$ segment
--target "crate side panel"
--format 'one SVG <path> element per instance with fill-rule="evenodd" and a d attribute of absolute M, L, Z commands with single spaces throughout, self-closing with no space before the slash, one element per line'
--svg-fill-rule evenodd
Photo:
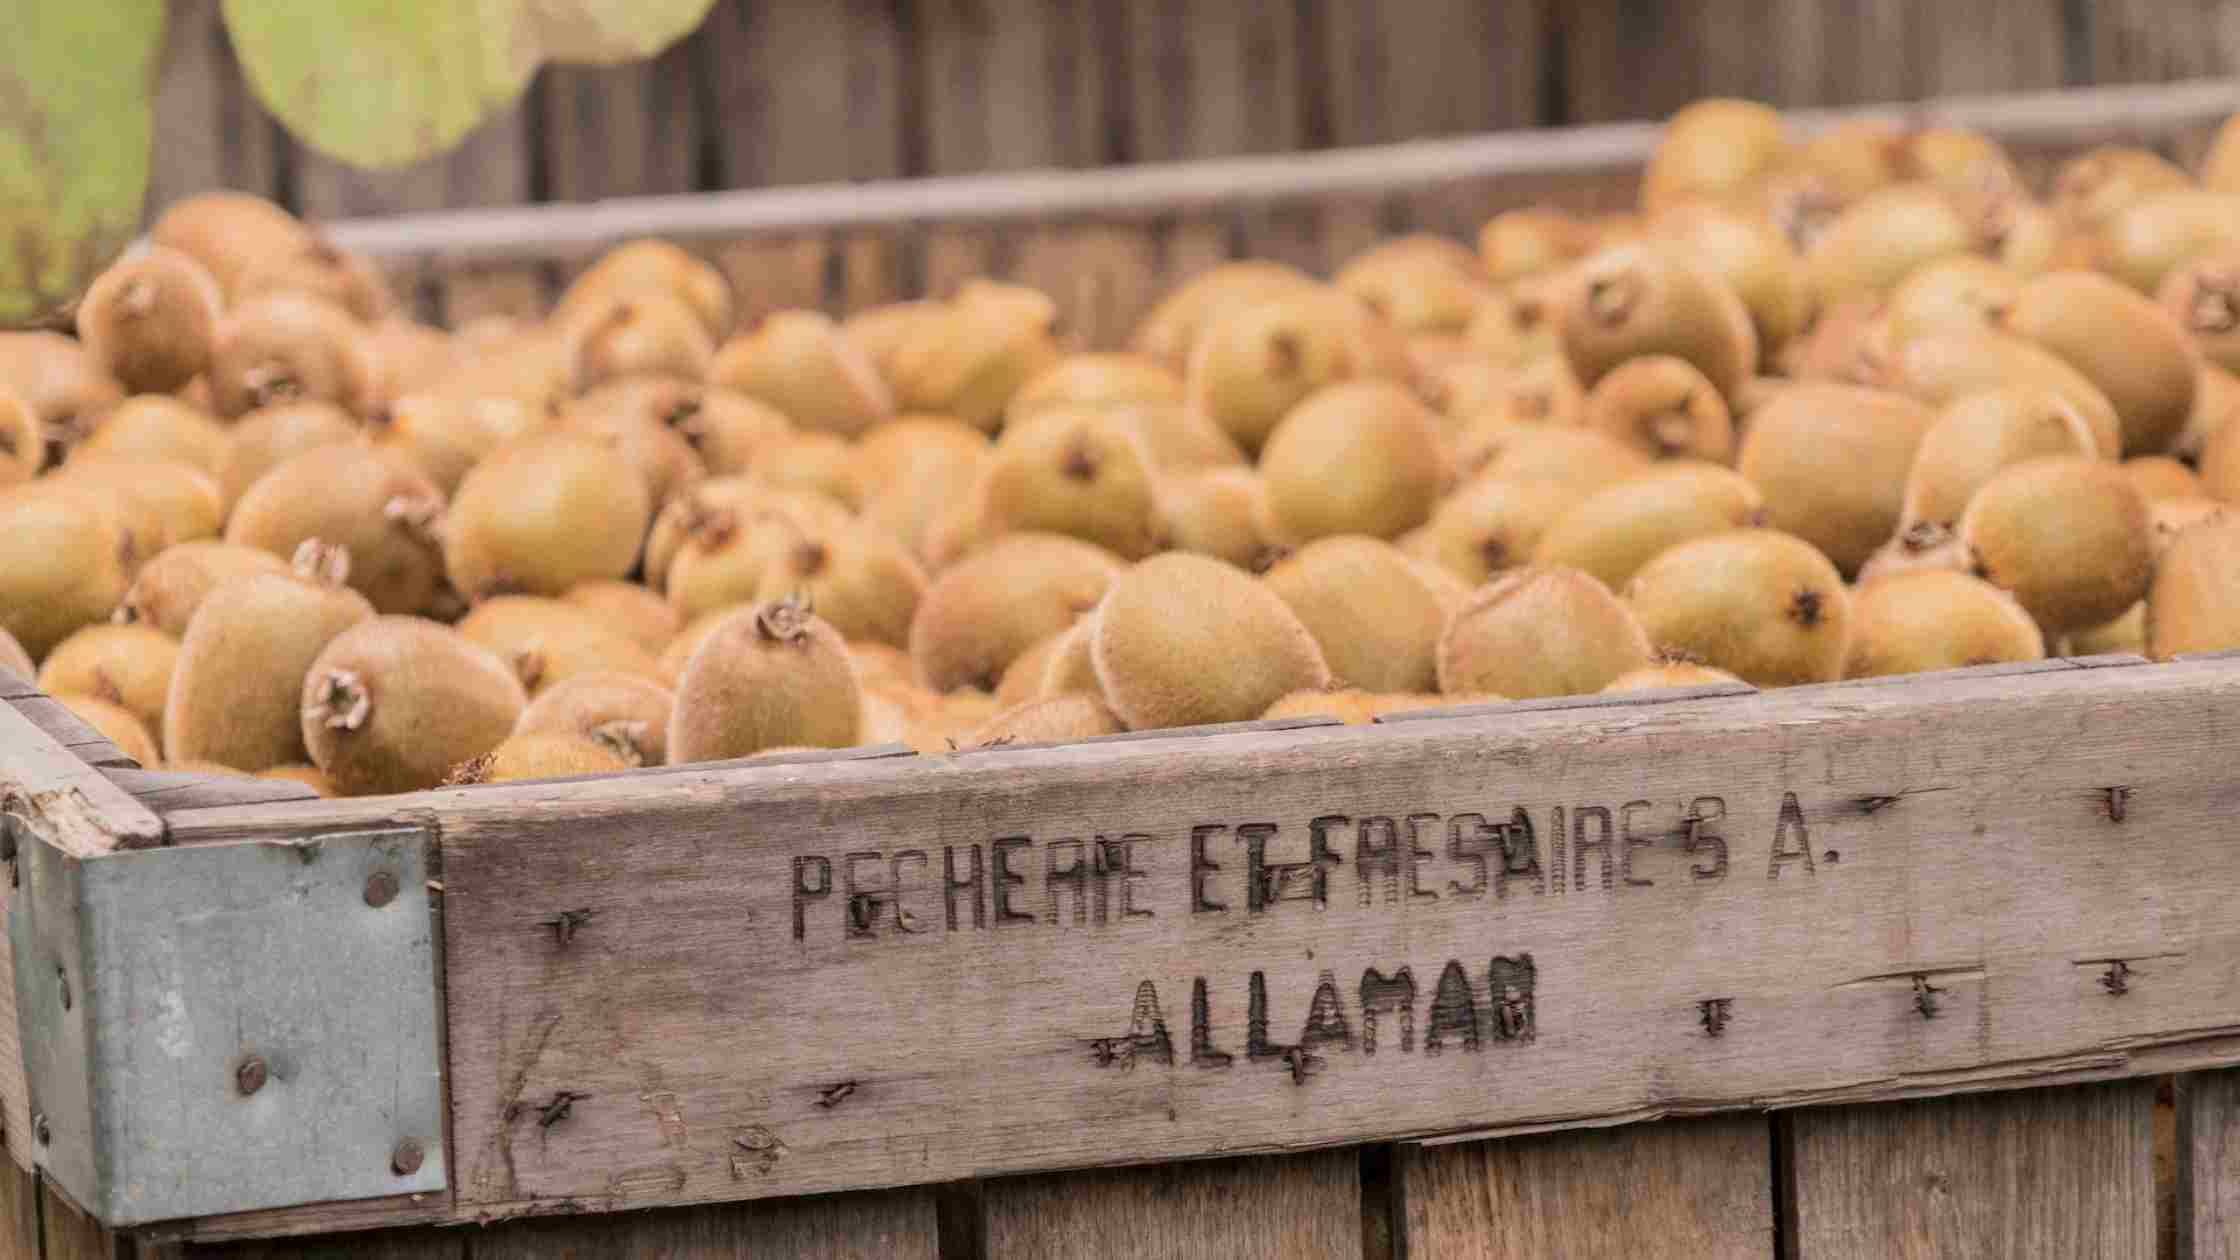
<path fill-rule="evenodd" d="M 2176 1206 L 2177 1254 L 2199 1260 L 2240 1260 L 2240 1071 L 2228 1070 L 2188 1074 L 2177 1079 Z"/>
<path fill-rule="evenodd" d="M 1187 1260 L 1284 1260 L 1294 1257 L 1351 1260 L 1361 1255 L 1359 1156 L 1353 1149 L 1342 1149 L 1302 1155 L 1194 1162 L 995 1180 L 983 1185 L 987 1260 L 1033 1260 L 1038 1257 L 1142 1255 Z"/>
<path fill-rule="evenodd" d="M 761 1260 L 937 1260 L 939 1253 L 933 1194 L 925 1190 L 904 1190 L 614 1215 L 511 1222 L 491 1227 L 475 1234 L 472 1260 L 696 1260 L 746 1256 Z"/>

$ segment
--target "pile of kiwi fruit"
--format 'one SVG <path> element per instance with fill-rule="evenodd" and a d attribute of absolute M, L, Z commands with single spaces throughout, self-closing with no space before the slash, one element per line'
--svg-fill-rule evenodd
<path fill-rule="evenodd" d="M 846 318 L 788 309 L 740 325 L 725 275 L 672 243 L 623 242 L 578 275 L 541 319 L 486 318 L 446 331 L 408 318 L 379 270 L 268 201 L 222 193 L 179 201 L 83 296 L 68 332 L 0 333 L 0 658 L 149 767 L 295 780 L 327 795 L 380 794 L 903 741 L 925 753 L 1294 715 L 1368 722 L 1398 710 L 1723 681 L 1769 688 L 2105 651 L 2167 657 L 2240 646 L 2240 276 L 2240 124 L 2227 126 L 2196 173 L 2140 148 L 2081 153 L 2034 191 L 1996 142 L 1964 130 L 1852 124 L 1804 137 L 1761 104 L 1707 99 L 1669 120 L 1631 213 L 1586 217 L 1545 206 L 1496 214 L 1472 244 L 1420 234 L 1383 241 L 1324 278 L 1264 259 L 1214 265 L 1163 296 L 1123 346 L 1075 345 L 1046 294 L 989 279 Z"/>

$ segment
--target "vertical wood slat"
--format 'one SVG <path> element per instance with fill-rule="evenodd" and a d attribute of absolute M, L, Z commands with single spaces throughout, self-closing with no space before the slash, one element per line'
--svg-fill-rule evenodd
<path fill-rule="evenodd" d="M 934 171 L 1000 171 L 1037 167 L 1094 165 L 1115 160 L 1106 143 L 1107 94 L 1117 89 L 1114 64 L 1103 57 L 1099 37 L 1113 8 L 1093 0 L 920 0 L 916 15 L 920 74 L 926 89 L 917 123 L 924 128 L 926 164 Z"/>
<path fill-rule="evenodd" d="M 701 120 L 712 141 L 716 186 L 731 188 L 892 177 L 905 174 L 905 37 L 894 7 L 879 0 L 830 0 L 826 3 L 797 4 L 771 0 L 721 0 L 694 38 L 699 46 L 697 66 L 715 115 Z"/>
<path fill-rule="evenodd" d="M 756 1260 L 937 1260 L 939 1253 L 933 1193 L 925 1189 L 708 1206 L 642 1213 L 519 1221 L 479 1231 L 472 1237 L 471 1260 L 713 1260 L 719 1257 L 752 1257 Z"/>
<path fill-rule="evenodd" d="M 46 1260 L 120 1260 L 119 1237 L 76 1208 L 41 1177 L 39 1184 L 40 1255 Z"/>
<path fill-rule="evenodd" d="M 173 202 L 193 194 L 218 189 L 233 189 L 275 198 L 287 196 L 280 177 L 278 125 L 257 101 L 234 58 L 216 0 L 183 0 L 172 5 L 155 90 L 156 136 L 146 211 L 151 218 Z"/>
<path fill-rule="evenodd" d="M 1178 1260 L 1357 1260 L 1362 1244 L 1358 1155 L 1350 1149 L 1305 1154 L 1176 1164 L 1008 1179 L 985 1184 L 985 1256 L 990 1260 L 1038 1260 L 1042 1257 L 1158 1256 Z"/>
<path fill-rule="evenodd" d="M 9 1161 L 0 1161 L 0 1260 L 40 1260 L 39 1198 L 40 1190 L 37 1175 Z"/>
<path fill-rule="evenodd" d="M 1748 1113 L 1693 1120 L 1677 1120 L 1485 1142 L 1402 1148 L 1401 1173 L 1407 1255 L 1459 1260 L 1522 1260 L 1558 1254 L 1574 1260 L 1635 1260 L 1647 1256 L 1684 1256 L 1699 1260 L 1770 1260 L 1773 1254 L 1774 1210 L 1768 1118 Z"/>
<path fill-rule="evenodd" d="M 696 50 L 687 38 L 650 60 L 613 66 L 550 66 L 542 72 L 544 81 L 534 101 L 541 112 L 534 129 L 542 157 L 543 199 L 562 202 L 589 201 L 616 196 L 685 193 L 697 190 L 701 135 L 694 84 Z"/>
<path fill-rule="evenodd" d="M 2176 1255 L 2194 1260 L 2240 1260 L 2240 1069 L 2188 1074 L 2178 1078 L 2176 1096 L 2175 1207 Z"/>
<path fill-rule="evenodd" d="M 2152 1160 L 2154 1082 L 2150 1079 L 1887 1104 L 1804 1110 L 1784 1116 L 1788 1260 L 1869 1255 L 1894 1258 L 2095 1256 L 2113 1260 L 2153 1260 L 2156 1226 Z"/>

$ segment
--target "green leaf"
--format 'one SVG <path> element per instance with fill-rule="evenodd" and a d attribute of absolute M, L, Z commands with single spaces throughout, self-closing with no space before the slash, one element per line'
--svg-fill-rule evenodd
<path fill-rule="evenodd" d="M 401 166 L 455 145 L 484 118 L 510 104 L 524 88 L 541 58 L 534 22 L 522 0 L 225 0 L 224 10 L 234 48 L 257 95 L 297 138 L 342 161 L 370 169 Z"/>
<path fill-rule="evenodd" d="M 612 64 L 652 57 L 699 26 L 713 6 L 714 0 L 553 0 L 526 0 L 534 21 L 544 59 L 550 62 Z"/>
<path fill-rule="evenodd" d="M 6 31 L 10 50 L 0 71 L 0 324 L 22 325 L 51 319 L 69 306 L 91 280 L 130 243 L 138 229 L 149 176 L 153 121 L 153 80 L 165 22 L 164 0 L 0 0 L 0 28 Z"/>
<path fill-rule="evenodd" d="M 225 0 L 224 9 L 235 50 L 257 95 L 298 138 L 335 158 L 367 169 L 397 167 L 449 149 L 484 119 L 513 103 L 542 61 L 613 63 L 648 57 L 698 26 L 714 0 Z"/>

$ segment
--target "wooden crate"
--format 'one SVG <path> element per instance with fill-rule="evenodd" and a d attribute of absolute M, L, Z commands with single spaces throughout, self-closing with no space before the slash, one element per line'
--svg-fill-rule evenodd
<path fill-rule="evenodd" d="M 895 748 L 333 802 L 281 787 L 146 773 L 21 680 L 0 680 L 0 811 L 16 876 L 0 888 L 12 929 L 0 1027 L 0 1257 L 1008 1256 L 2111 1256 L 2205 1255 L 2240 1253 L 2239 1180 L 2225 1173 L 2240 1052 L 2240 869 L 2225 858 L 2240 787 L 2227 768 L 2240 659 L 2090 658 L 1762 693 L 1720 689 L 1445 710 L 1357 728 L 1296 721 L 920 757 Z M 26 1069 L 42 1004 L 118 999 L 13 957 L 32 867 L 82 874 L 159 857 L 184 869 L 272 851 L 306 858 L 372 832 L 423 845 L 441 997 L 443 1132 L 413 1136 L 441 1188 L 114 1226 L 81 1211 Z M 1622 127 L 1252 162 L 412 218 L 344 226 L 337 235 L 454 294 L 532 306 L 590 250 L 630 234 L 684 236 L 727 262 L 748 303 L 850 306 L 932 287 L 983 266 L 1048 277 L 1093 341 L 1115 339 L 1144 297 L 1186 268 L 1245 249 L 1324 265 L 1380 226 L 1470 227 L 1495 207 L 1536 199 L 1617 205 L 1651 133 Z M 2194 147 L 2234 102 L 2222 84 L 1945 103 L 1921 111 L 1983 127 L 2041 161 L 2112 139 Z M 178 1090 L 255 1096 L 236 1067 Z M 303 1136 L 271 1094 L 274 1150 Z M 1082 285 L 1091 241 L 1114 279 Z M 404 1162 L 388 1141 L 341 1158 Z M 253 1169 L 273 1153 L 247 1144 L 224 1158 Z M 282 977 L 317 960 L 259 958 Z"/>

